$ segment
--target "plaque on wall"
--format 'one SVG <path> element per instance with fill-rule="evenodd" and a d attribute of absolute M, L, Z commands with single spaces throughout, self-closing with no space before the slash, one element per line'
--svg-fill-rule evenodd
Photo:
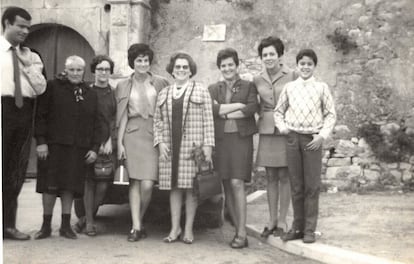
<path fill-rule="evenodd" d="M 203 41 L 225 41 L 226 27 L 226 25 L 224 24 L 219 24 L 215 25 L 204 25 L 203 37 Z"/>

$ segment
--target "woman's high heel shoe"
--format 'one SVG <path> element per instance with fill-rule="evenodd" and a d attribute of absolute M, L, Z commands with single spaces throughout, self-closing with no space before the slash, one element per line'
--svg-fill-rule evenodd
<path fill-rule="evenodd" d="M 274 227 L 270 229 L 267 227 L 265 227 L 260 236 L 264 238 L 266 238 L 270 236 L 270 235 L 275 233 L 277 229 L 277 226 Z"/>
<path fill-rule="evenodd" d="M 174 238 L 170 236 L 165 237 L 163 240 L 163 242 L 168 243 L 173 243 L 179 241 L 181 237 L 181 230 L 175 238 Z"/>

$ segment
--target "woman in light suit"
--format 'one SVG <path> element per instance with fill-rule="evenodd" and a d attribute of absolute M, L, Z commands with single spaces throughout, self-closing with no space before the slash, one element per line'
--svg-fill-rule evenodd
<path fill-rule="evenodd" d="M 153 58 L 153 51 L 145 44 L 133 44 L 128 50 L 128 58 L 129 66 L 134 69 L 134 73 L 126 80 L 119 83 L 116 90 L 118 138 L 117 142 L 118 148 L 118 159 L 125 158 L 127 162 L 126 166 L 129 174 L 130 181 L 129 188 L 129 200 L 131 211 L 132 227 L 127 239 L 131 242 L 137 241 L 141 238 L 145 238 L 147 235 L 146 231 L 143 227 L 143 218 L 151 199 L 153 186 L 154 182 L 158 180 L 158 150 L 153 145 L 153 119 L 157 95 L 164 87 L 168 85 L 168 81 L 160 76 L 155 75 L 150 72 L 150 68 Z"/>
<path fill-rule="evenodd" d="M 214 126 L 211 101 L 210 95 L 201 83 L 189 80 L 196 74 L 197 69 L 193 59 L 187 53 L 178 53 L 172 56 L 166 69 L 174 78 L 174 84 L 161 91 L 158 97 L 156 110 L 154 118 L 154 145 L 158 146 L 160 154 L 159 165 L 159 189 L 164 190 L 170 190 L 170 203 L 172 227 L 168 236 L 163 241 L 169 243 L 177 241 L 180 237 L 182 230 L 180 226 L 180 218 L 184 195 L 185 197 L 186 217 L 183 242 L 187 244 L 194 243 L 193 224 L 197 206 L 197 199 L 193 191 L 193 182 L 197 169 L 195 162 L 192 158 L 192 152 L 195 145 L 202 146 L 207 161 L 211 162 L 211 154 L 214 143 Z"/>
<path fill-rule="evenodd" d="M 263 63 L 264 69 L 262 73 L 254 78 L 255 83 L 260 97 L 260 108 L 258 126 L 260 136 L 256 162 L 257 166 L 261 166 L 266 168 L 267 180 L 267 191 L 270 217 L 268 225 L 264 229 L 261 235 L 263 237 L 267 237 L 272 234 L 279 237 L 287 228 L 286 218 L 291 197 L 290 192 L 289 176 L 287 168 L 286 145 L 286 136 L 280 134 L 274 123 L 273 112 L 278 100 L 280 94 L 285 84 L 295 79 L 294 72 L 287 67 L 283 62 L 284 46 L 281 40 L 275 37 L 269 37 L 262 40 L 259 45 L 258 50 L 259 55 Z M 280 215 L 278 210 L 280 200 Z"/>

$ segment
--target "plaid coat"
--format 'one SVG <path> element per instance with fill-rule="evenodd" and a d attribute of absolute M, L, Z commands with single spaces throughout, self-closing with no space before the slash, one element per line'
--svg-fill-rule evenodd
<path fill-rule="evenodd" d="M 197 169 L 194 161 L 191 156 L 194 144 L 214 147 L 214 125 L 212 109 L 212 102 L 208 90 L 204 88 L 201 83 L 194 82 L 189 84 L 189 86 L 185 92 L 183 106 L 183 111 L 182 138 L 179 157 L 178 180 L 177 188 L 193 188 L 193 182 Z M 172 118 L 172 86 L 168 86 L 159 93 L 154 118 L 154 147 L 161 143 L 165 143 L 171 150 L 172 142 L 171 136 Z M 172 161 L 172 157 L 170 156 L 165 160 L 159 159 L 159 189 L 171 189 Z"/>

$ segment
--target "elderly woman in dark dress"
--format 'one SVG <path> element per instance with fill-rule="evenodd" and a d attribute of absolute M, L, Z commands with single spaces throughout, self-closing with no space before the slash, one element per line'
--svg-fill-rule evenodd
<path fill-rule="evenodd" d="M 195 75 L 197 70 L 196 65 L 191 56 L 185 53 L 177 53 L 171 57 L 166 69 L 174 78 L 174 84 L 162 90 L 157 99 L 157 104 L 154 119 L 154 145 L 158 146 L 160 154 L 159 165 L 159 189 L 164 190 L 170 190 L 171 228 L 169 235 L 164 240 L 167 244 L 179 240 L 182 230 L 180 224 L 181 210 L 183 203 L 183 196 L 185 195 L 186 218 L 184 232 L 183 242 L 187 244 L 194 243 L 193 224 L 198 202 L 193 190 L 193 181 L 197 168 L 195 162 L 190 156 L 195 145 L 202 146 L 207 161 L 211 162 L 211 152 L 214 145 L 214 125 L 210 95 L 200 82 L 190 81 L 191 77 Z"/>
<path fill-rule="evenodd" d="M 51 221 L 54 207 L 57 196 L 61 197 L 62 209 L 62 220 L 59 232 L 61 236 L 72 239 L 77 238 L 70 225 L 70 220 L 73 198 L 82 198 L 84 190 L 84 176 L 86 172 L 86 165 L 95 162 L 100 142 L 100 122 L 98 116 L 98 103 L 96 93 L 83 82 L 85 63 L 80 56 L 71 56 L 66 59 L 64 72 L 55 79 L 48 82 L 46 92 L 38 98 L 38 107 L 36 115 L 35 135 L 37 142 L 37 152 L 39 160 L 39 174 L 36 191 L 42 193 L 43 209 L 43 223 L 41 229 L 35 235 L 35 240 L 51 236 Z"/>
<path fill-rule="evenodd" d="M 133 44 L 128 50 L 128 58 L 129 66 L 134 69 L 134 73 L 126 80 L 119 83 L 116 89 L 118 138 L 117 142 L 118 148 L 118 158 L 126 158 L 127 164 L 126 164 L 130 179 L 129 186 L 129 200 L 131 211 L 132 227 L 127 239 L 131 243 L 147 236 L 146 230 L 143 227 L 143 218 L 151 199 L 154 182 L 158 181 L 158 149 L 153 146 L 154 137 L 153 128 L 153 118 L 155 110 L 156 100 L 158 93 L 169 83 L 166 79 L 150 72 L 150 69 L 154 54 L 148 45 L 139 43 L 140 44 Z"/>
<path fill-rule="evenodd" d="M 111 58 L 105 55 L 98 55 L 92 59 L 92 61 L 90 65 L 91 71 L 95 76 L 94 84 L 90 84 L 90 88 L 96 92 L 98 97 L 98 111 L 101 118 L 101 139 L 98 157 L 116 160 L 113 156 L 113 146 L 117 146 L 113 142 L 116 136 L 115 122 L 116 116 L 116 101 L 114 92 L 112 88 L 109 84 L 109 76 L 113 73 L 114 63 Z M 96 227 L 94 223 L 94 215 L 103 201 L 110 182 L 112 179 L 113 174 L 97 179 L 94 174 L 93 166 L 90 166 L 86 176 L 84 200 L 85 213 L 74 226 L 75 231 L 80 232 L 86 227 L 85 234 L 89 236 L 95 236 L 97 233 Z"/>
<path fill-rule="evenodd" d="M 217 57 L 217 66 L 221 72 L 224 79 L 208 87 L 213 101 L 213 109 L 215 124 L 216 153 L 215 158 L 215 166 L 219 173 L 223 181 L 226 204 L 233 222 L 236 228 L 236 233 L 230 244 L 232 248 L 242 248 L 248 246 L 247 236 L 245 227 L 246 221 L 246 196 L 244 183 L 250 181 L 251 177 L 253 157 L 253 136 L 257 131 L 254 115 L 258 110 L 257 91 L 254 83 L 240 79 L 237 70 L 239 64 L 238 53 L 233 49 L 227 48 L 219 51 Z"/>

